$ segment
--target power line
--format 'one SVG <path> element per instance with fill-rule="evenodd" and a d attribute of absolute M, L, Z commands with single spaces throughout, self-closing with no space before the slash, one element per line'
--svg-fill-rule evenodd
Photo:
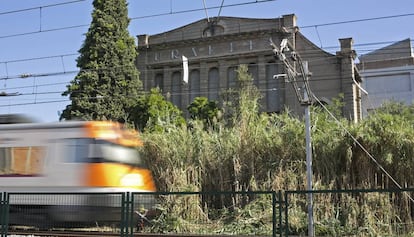
<path fill-rule="evenodd" d="M 53 4 L 46 5 L 34 7 L 22 9 L 15 10 L 3 12 L 0 12 L 0 15 L 4 15 L 17 13 L 26 11 L 30 11 L 45 8 L 55 7 L 57 6 L 66 5 L 80 2 L 87 1 L 85 0 L 75 0 L 73 1 L 65 2 Z"/>
<path fill-rule="evenodd" d="M 318 103 L 334 120 L 353 141 L 374 163 L 381 171 L 381 172 L 385 174 L 398 189 L 402 189 L 403 187 L 376 159 L 359 141 L 354 135 L 352 135 L 350 131 L 343 126 L 343 125 L 329 110 L 315 95 L 312 95 L 313 97 Z M 413 196 L 412 198 L 410 194 L 409 194 L 405 192 L 405 194 L 411 202 L 414 202 Z"/>
<path fill-rule="evenodd" d="M 71 100 L 67 99 L 63 99 L 61 100 L 45 101 L 39 101 L 24 103 L 20 103 L 4 105 L 0 105 L 0 107 L 4 107 L 19 106 L 31 105 L 38 104 L 46 104 L 55 103 L 68 102 Z"/>
<path fill-rule="evenodd" d="M 259 0 L 254 0 L 254 1 L 239 3 L 225 5 L 215 6 L 203 8 L 187 9 L 189 10 L 174 11 L 156 14 L 147 15 L 136 17 L 132 17 L 129 19 L 133 20 L 149 18 L 159 17 L 163 16 L 181 14 L 195 12 L 203 11 L 208 10 L 224 8 L 240 6 L 255 4 L 259 4 L 260 3 L 278 1 L 276 0 L 265 0 L 257 1 Z"/>
<path fill-rule="evenodd" d="M 318 24 L 312 25 L 308 25 L 302 26 L 299 28 L 309 28 L 320 27 L 336 25 L 342 24 L 346 24 L 353 23 L 370 21 L 387 19 L 398 18 L 403 17 L 414 16 L 414 13 L 406 13 L 408 14 L 404 14 L 394 15 L 384 16 L 368 18 L 359 19 L 344 21 L 334 22 Z"/>
<path fill-rule="evenodd" d="M 267 2 L 278 1 L 276 0 L 264 0 L 258 1 L 256 0 L 254 1 L 239 3 L 232 4 L 220 6 L 216 6 L 204 8 L 200 8 L 178 11 L 173 11 L 157 14 L 148 15 L 137 17 L 131 17 L 130 19 L 131 21 L 141 19 L 151 18 L 164 16 L 171 15 L 181 14 L 195 12 L 212 9 L 227 7 L 233 7 L 246 5 L 257 4 Z M 60 27 L 51 29 L 42 29 L 40 24 L 39 30 L 28 32 L 14 34 L 6 35 L 0 35 L 0 39 L 23 36 L 35 34 L 47 32 L 59 31 L 63 30 L 79 28 L 85 27 L 89 27 L 91 24 L 79 24 L 81 25 L 76 25 L 64 27 Z M 43 7 L 53 7 L 48 5 L 46 6 L 36 7 L 30 10 L 36 9 L 40 9 Z M 15 12 L 25 11 L 28 9 L 23 9 L 21 10 L 16 10 Z M 86 0 L 77 0 L 79 1 L 70 2 L 68 3 L 73 3 L 82 1 Z M 7 14 L 11 14 L 13 12 L 7 12 Z"/>
<path fill-rule="evenodd" d="M 25 74 L 9 76 L 1 77 L 0 76 L 0 80 L 27 79 L 28 78 L 39 78 L 46 77 L 63 75 L 79 73 L 81 70 L 72 70 L 70 71 L 49 72 L 30 74 Z M 167 69 L 156 69 L 158 68 L 139 70 L 141 75 L 145 73 L 153 73 L 154 75 L 159 72 L 163 73 L 168 72 L 170 73 L 175 72 L 181 72 L 182 68 L 179 61 L 176 67 L 170 67 Z M 314 75 L 316 76 L 310 80 L 311 82 L 326 81 L 333 80 L 337 80 L 335 77 L 339 75 L 331 73 L 331 74 Z M 325 57 L 320 59 L 306 59 L 312 67 L 324 66 L 328 66 L 329 64 L 325 62 Z M 390 72 L 389 68 L 380 69 L 375 71 L 377 73 L 384 73 L 393 72 L 391 73 L 406 72 L 407 70 L 406 66 L 405 68 L 394 69 Z M 94 72 L 102 70 L 106 70 L 119 69 L 125 68 L 125 66 L 120 66 L 115 68 L 114 67 L 91 69 L 83 69 L 82 72 Z M 280 65 L 280 63 L 272 62 L 268 62 L 264 63 L 258 63 L 250 64 L 250 66 L 263 66 Z M 233 67 L 235 68 L 241 64 L 236 64 L 228 63 L 226 64 L 221 64 L 222 67 L 227 67 L 229 71 Z M 201 70 L 201 65 L 195 64 L 190 64 L 189 70 Z M 306 54 L 302 54 L 302 57 L 305 58 Z M 214 68 L 213 66 L 209 69 Z M 334 62 L 330 64 L 335 64 Z"/>
<path fill-rule="evenodd" d="M 131 17 L 130 20 L 134 20 L 150 18 L 172 15 L 188 13 L 202 11 L 206 11 L 212 9 L 219 9 L 221 13 L 222 8 L 234 7 L 239 6 L 255 4 L 277 1 L 278 0 L 264 0 L 258 1 L 256 0 L 254 1 L 224 5 L 223 1 L 221 5 L 209 7 L 199 8 L 177 11 L 172 11 L 163 13 L 147 15 L 136 17 Z M 334 25 L 354 23 L 361 22 L 379 20 L 397 18 L 403 17 L 414 16 L 414 13 L 409 13 L 405 14 L 393 15 L 359 19 L 344 21 L 325 23 L 311 25 L 299 26 L 299 28 L 315 28 Z M 36 31 L 15 34 L 7 35 L 0 36 L 0 39 L 27 35 L 48 32 L 64 30 L 84 27 L 88 27 L 90 24 L 82 24 L 80 25 L 76 25 L 64 27 L 55 28 L 51 29 L 40 29 Z M 2 14 L 10 14 L 12 13 L 48 7 L 52 7 L 65 4 L 69 4 L 83 1 L 87 0 L 79 0 L 75 1 L 58 4 L 49 5 L 38 7 L 19 10 L 9 12 L 5 12 Z"/>
<path fill-rule="evenodd" d="M 71 53 L 69 54 L 54 55 L 48 56 L 39 57 L 27 58 L 19 59 L 4 61 L 0 61 L 0 64 L 15 63 L 19 62 L 32 61 L 48 59 L 57 58 L 67 57 L 74 56 L 79 56 L 79 54 L 77 53 Z"/>

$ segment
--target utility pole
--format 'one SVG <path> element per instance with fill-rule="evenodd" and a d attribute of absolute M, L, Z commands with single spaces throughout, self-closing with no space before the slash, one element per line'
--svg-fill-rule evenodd
<path fill-rule="evenodd" d="M 273 50 L 274 57 L 283 63 L 286 71 L 286 74 L 279 74 L 272 76 L 275 78 L 284 77 L 287 82 L 291 83 L 298 99 L 301 105 L 305 106 L 305 123 L 306 145 L 306 160 L 307 192 L 308 206 L 307 204 L 308 212 L 308 237 L 314 237 L 313 203 L 313 197 L 312 192 L 313 188 L 312 177 L 313 174 L 312 169 L 312 154 L 311 137 L 310 114 L 311 96 L 312 96 L 309 85 L 309 78 L 311 74 L 308 70 L 308 66 L 307 62 L 302 62 L 301 58 L 289 44 L 288 40 L 286 38 L 281 41 L 280 48 L 276 46 L 270 38 L 270 44 Z M 290 58 L 286 56 L 285 52 L 290 52 Z M 303 95 L 301 92 L 303 89 Z"/>

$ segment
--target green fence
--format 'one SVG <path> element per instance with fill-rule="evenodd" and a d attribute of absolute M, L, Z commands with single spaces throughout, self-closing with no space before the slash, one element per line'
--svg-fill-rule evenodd
<path fill-rule="evenodd" d="M 414 189 L 363 189 L 359 190 L 325 190 L 303 191 L 288 191 L 284 192 L 284 213 L 285 236 L 301 236 L 306 235 L 308 229 L 307 202 L 307 195 L 311 194 L 313 198 L 313 214 L 315 236 L 403 236 L 405 237 L 414 236 Z"/>
<path fill-rule="evenodd" d="M 81 231 L 100 231 L 116 233 L 120 236 L 132 236 L 138 232 L 161 234 L 207 235 L 268 236 L 306 236 L 308 226 L 307 205 L 307 195 L 312 194 L 313 198 L 314 227 L 316 236 L 414 236 L 414 189 L 391 190 L 387 189 L 373 189 L 369 190 L 333 190 L 258 192 L 201 192 L 111 193 L 1 193 L 0 219 L 1 236 L 5 236 L 15 228 L 44 229 L 52 232 L 66 229 Z"/>
<path fill-rule="evenodd" d="M 282 208 L 280 200 L 282 196 L 281 192 L 265 192 L 179 192 L 157 193 L 157 205 L 155 217 L 149 225 L 143 227 L 140 231 L 158 233 L 192 234 L 213 235 L 232 235 L 255 236 L 282 236 Z"/>
<path fill-rule="evenodd" d="M 135 233 L 143 232 L 148 233 L 158 233 L 223 235 L 282 236 L 281 224 L 282 220 L 281 192 L 272 192 L 168 192 L 146 193 L 11 193 L 2 193 L 0 214 L 2 230 L 0 235 L 5 236 L 17 228 L 54 231 L 68 230 L 85 231 L 100 231 L 116 233 L 122 236 L 131 236 Z"/>

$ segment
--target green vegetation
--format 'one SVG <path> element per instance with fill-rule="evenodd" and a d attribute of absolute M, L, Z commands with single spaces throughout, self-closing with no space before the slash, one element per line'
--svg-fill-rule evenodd
<path fill-rule="evenodd" d="M 185 124 L 185 121 L 180 110 L 174 105 L 170 102 L 166 100 L 161 94 L 159 89 L 152 89 L 149 94 L 141 96 L 138 101 L 136 105 L 132 109 L 131 118 L 136 128 L 142 130 L 153 131 L 161 131 L 167 129 L 171 126 L 175 128 Z"/>
<path fill-rule="evenodd" d="M 93 0 L 94 9 L 92 15 L 92 22 L 88 31 L 82 47 L 79 51 L 80 55 L 77 60 L 77 65 L 80 69 L 80 71 L 63 94 L 65 96 L 69 95 L 71 102 L 62 113 L 61 119 L 108 120 L 130 123 L 130 110 L 136 105 L 139 93 L 142 87 L 138 71 L 134 63 L 137 55 L 134 38 L 130 36 L 127 28 L 129 23 L 127 4 L 125 0 Z"/>
<path fill-rule="evenodd" d="M 191 119 L 186 123 L 180 111 L 163 97 L 158 89 L 146 95 L 139 94 L 142 87 L 134 62 L 137 56 L 133 37 L 128 34 L 127 4 L 125 0 L 94 0 L 91 26 L 88 31 L 77 62 L 80 71 L 62 95 L 70 97 L 71 102 L 62 113 L 61 119 L 109 120 L 124 122 L 142 130 L 145 143 L 144 152 L 148 163 L 153 172 L 159 191 L 214 191 L 305 190 L 306 178 L 304 123 L 301 118 L 294 117 L 287 110 L 280 114 L 269 114 L 259 113 L 260 95 L 254 85 L 245 65 L 238 67 L 238 87 L 223 94 L 224 99 L 221 109 L 216 103 L 203 98 L 197 98 L 188 108 Z M 414 106 L 408 106 L 398 103 L 390 103 L 357 124 L 340 117 L 335 121 L 323 108 L 316 106 L 312 108 L 313 181 L 315 189 L 337 189 L 396 188 L 396 184 L 385 174 L 384 169 L 403 187 L 413 187 L 414 180 L 413 163 L 414 145 Z M 268 234 L 271 229 L 271 203 L 268 197 L 218 196 L 207 197 L 167 196 L 160 199 L 159 216 L 154 221 L 150 231 L 161 232 L 178 232 L 242 234 Z M 380 193 L 354 194 L 328 194 L 315 195 L 315 226 L 318 235 L 335 236 L 393 236 L 413 232 L 413 201 L 411 193 L 395 194 Z M 306 234 L 306 197 L 294 194 L 289 200 L 289 230 L 294 234 Z M 343 102 L 340 95 L 329 108 L 335 115 L 339 116 Z M 371 153 L 376 162 L 366 154 L 359 144 Z M 198 225 L 201 221 L 210 225 Z"/>
<path fill-rule="evenodd" d="M 208 124 L 204 118 L 196 117 L 190 121 L 191 127 L 168 125 L 168 130 L 144 133 L 146 158 L 157 180 L 159 191 L 208 191 L 305 190 L 306 182 L 305 145 L 304 122 L 287 111 L 277 115 L 261 114 L 257 111 L 259 99 L 244 68 L 239 69 L 240 89 L 233 94 L 238 102 L 230 121 L 222 119 L 210 119 Z M 402 186 L 411 187 L 413 183 L 414 125 L 413 107 L 392 103 L 372 114 L 357 125 L 341 117 L 337 122 L 322 108 L 317 106 L 312 108 L 312 124 L 314 189 L 345 189 L 396 188 L 395 184 L 387 177 L 350 136 L 344 129 L 348 130 L 373 156 Z M 365 236 L 389 236 L 413 230 L 411 209 L 413 205 L 409 194 L 367 193 L 369 194 L 323 194 L 315 195 L 315 222 L 316 230 L 319 235 L 336 236 L 350 235 Z M 184 204 L 170 206 L 182 197 L 178 197 L 173 201 L 167 202 L 161 209 L 166 210 L 162 218 L 172 218 L 175 224 L 167 226 L 169 231 L 201 232 L 202 227 L 188 225 L 196 220 L 210 221 L 220 218 L 220 233 L 256 233 L 263 220 L 257 220 L 255 215 L 247 217 L 257 210 L 256 204 L 246 205 L 240 198 L 214 198 L 192 201 L 191 208 Z M 290 199 L 289 216 L 289 228 L 292 233 L 302 234 L 307 232 L 306 195 L 295 195 Z M 341 96 L 328 108 L 338 115 L 342 105 Z M 205 207 L 211 207 L 227 217 L 219 217 Z M 271 213 L 264 212 L 261 218 L 271 220 Z M 227 222 L 233 215 L 235 222 Z M 268 234 L 270 226 L 264 228 Z"/>

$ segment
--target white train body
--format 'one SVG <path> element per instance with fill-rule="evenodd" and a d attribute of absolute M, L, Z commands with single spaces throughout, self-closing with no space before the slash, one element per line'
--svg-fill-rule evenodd
<path fill-rule="evenodd" d="M 136 148 L 143 145 L 138 137 L 138 133 L 126 130 L 119 124 L 110 122 L 84 121 L 60 122 L 44 124 L 34 123 L 10 124 L 0 124 L 0 191 L 8 193 L 10 205 L 21 206 L 61 206 L 67 210 L 67 206 L 94 206 L 103 209 L 104 207 L 119 206 L 122 192 L 152 192 L 156 191 L 151 173 L 146 167 Z M 148 207 L 150 199 L 142 202 Z M 135 200 L 138 206 L 141 200 Z M 42 196 L 41 193 L 49 193 Z M 99 193 L 106 193 L 100 196 Z"/>

